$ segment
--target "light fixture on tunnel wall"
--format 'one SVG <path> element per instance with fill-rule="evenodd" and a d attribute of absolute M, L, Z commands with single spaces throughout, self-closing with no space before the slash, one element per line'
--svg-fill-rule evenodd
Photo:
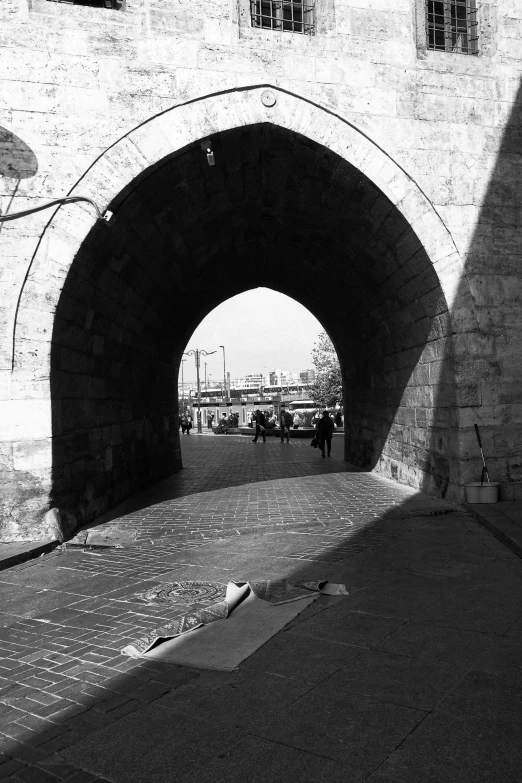
<path fill-rule="evenodd" d="M 214 153 L 212 147 L 212 143 L 210 139 L 206 139 L 201 142 L 201 149 L 206 153 L 208 165 L 213 167 L 215 164 L 215 160 Z"/>

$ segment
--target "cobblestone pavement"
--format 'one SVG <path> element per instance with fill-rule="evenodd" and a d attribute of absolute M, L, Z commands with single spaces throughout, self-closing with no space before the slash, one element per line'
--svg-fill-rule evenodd
<path fill-rule="evenodd" d="M 333 457 L 323 460 L 305 441 L 256 443 L 245 437 L 191 435 L 182 443 L 185 470 L 75 538 L 74 544 L 0 573 L 0 779 L 12 781 L 212 782 L 301 780 L 305 783 L 371 781 L 375 783 L 520 782 L 519 716 L 522 691 L 522 570 L 520 560 L 458 508 L 369 474 L 354 471 L 341 458 L 341 438 L 334 439 Z M 144 604 L 138 594 L 162 581 L 276 578 L 326 579 L 347 584 L 349 597 L 320 598 L 232 673 L 206 671 L 121 656 L 121 648 L 144 632 L 175 616 L 176 611 Z"/>

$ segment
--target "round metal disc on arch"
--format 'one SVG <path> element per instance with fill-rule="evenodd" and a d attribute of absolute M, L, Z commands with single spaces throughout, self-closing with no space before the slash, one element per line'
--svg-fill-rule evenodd
<path fill-rule="evenodd" d="M 460 306 L 462 264 L 451 237 L 429 200 L 401 167 L 353 125 L 317 105 L 274 87 L 260 86 L 213 95 L 169 110 L 135 129 L 101 155 L 69 194 L 86 196 L 115 213 L 109 224 L 95 220 L 88 207 L 62 206 L 47 227 L 34 258 L 19 304 L 14 343 L 14 378 L 29 371 L 46 380 L 47 392 L 31 404 L 42 416 L 36 438 L 28 426 L 23 439 L 41 444 L 42 466 L 30 500 L 32 524 L 52 507 L 76 523 L 88 521 L 148 484 L 174 471 L 181 466 L 176 395 L 179 360 L 192 331 L 207 313 L 228 297 L 257 286 L 268 286 L 298 300 L 316 316 L 332 338 L 342 366 L 345 388 L 345 459 L 440 496 L 456 496 L 460 483 L 454 373 L 451 348 L 452 310 Z M 36 319 L 49 324 L 46 338 L 35 345 L 31 329 Z M 210 139 L 215 165 L 209 165 L 204 141 Z"/>

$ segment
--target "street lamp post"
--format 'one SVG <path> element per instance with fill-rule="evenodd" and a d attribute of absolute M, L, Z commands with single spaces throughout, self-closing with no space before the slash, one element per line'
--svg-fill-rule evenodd
<path fill-rule="evenodd" d="M 222 345 L 218 346 L 223 349 L 223 376 L 224 380 L 223 391 L 223 399 L 226 404 L 227 396 L 226 371 L 225 354 L 225 347 Z"/>
<path fill-rule="evenodd" d="M 183 369 L 183 365 L 186 360 L 185 359 L 181 359 L 181 364 L 182 384 L 182 413 L 184 410 L 185 403 L 184 392 L 184 380 Z"/>
<path fill-rule="evenodd" d="M 197 429 L 198 433 L 202 433 L 201 406 L 201 399 L 200 376 L 199 370 L 200 368 L 200 356 L 202 355 L 206 356 L 215 353 L 216 351 L 209 352 L 199 349 L 194 349 L 184 353 L 184 355 L 194 355 L 197 374 L 197 398 L 198 402 L 197 421 Z"/>

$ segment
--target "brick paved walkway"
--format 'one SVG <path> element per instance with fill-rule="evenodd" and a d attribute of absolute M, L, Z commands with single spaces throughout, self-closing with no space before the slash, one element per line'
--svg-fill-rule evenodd
<path fill-rule="evenodd" d="M 341 458 L 341 438 L 335 439 L 332 458 L 323 460 L 307 441 L 252 443 L 246 437 L 191 436 L 182 442 L 185 470 L 76 538 L 76 544 L 0 573 L 0 779 L 15 781 L 211 782 L 280 781 L 365 781 L 405 783 L 457 781 L 520 783 L 519 717 L 522 692 L 522 571 L 519 559 L 460 510 L 374 476 L 352 470 Z M 272 578 L 278 576 L 292 580 L 321 578 L 347 583 L 349 597 L 320 599 L 232 673 L 212 672 L 123 657 L 119 652 L 126 643 L 177 613 L 145 604 L 136 594 L 162 580 Z"/>
<path fill-rule="evenodd" d="M 329 536 L 337 534 L 344 538 L 373 524 L 376 519 L 415 494 L 412 490 L 393 483 L 380 481 L 371 475 L 355 471 L 342 460 L 342 438 L 335 438 L 331 458 L 322 460 L 318 451 L 310 448 L 309 441 L 295 439 L 290 445 L 274 440 L 252 445 L 250 438 L 235 436 L 193 437 L 183 440 L 185 469 L 156 489 L 123 506 L 110 516 L 116 518 L 104 524 L 102 536 L 118 540 L 124 533 L 126 542 L 165 544 L 183 549 L 212 538 L 256 532 L 273 532 L 290 528 L 312 533 L 327 531 Z M 431 502 L 424 498 L 422 506 Z"/>

